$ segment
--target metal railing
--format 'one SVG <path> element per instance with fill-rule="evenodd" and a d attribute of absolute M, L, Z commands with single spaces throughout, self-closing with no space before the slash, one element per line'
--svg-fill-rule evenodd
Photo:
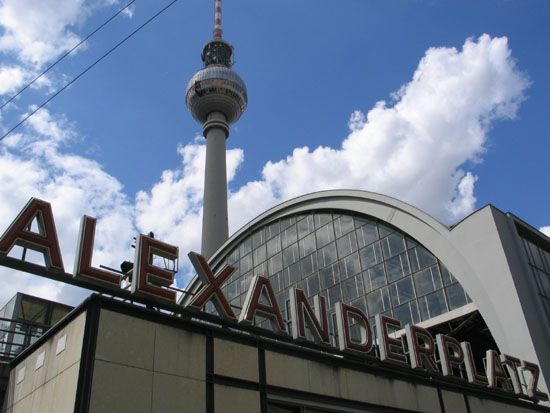
<path fill-rule="evenodd" d="M 32 344 L 47 331 L 51 327 L 48 325 L 17 319 L 11 319 L 0 317 L 0 359 L 8 360 L 14 358 L 26 348 Z"/>

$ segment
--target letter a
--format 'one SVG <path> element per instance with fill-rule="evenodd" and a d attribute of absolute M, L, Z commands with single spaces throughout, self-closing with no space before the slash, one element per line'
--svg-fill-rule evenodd
<path fill-rule="evenodd" d="M 0 256 L 4 257 L 8 255 L 14 245 L 20 246 L 43 253 L 46 269 L 57 272 L 64 272 L 64 268 L 63 264 L 52 211 L 50 204 L 37 198 L 32 198 L 30 200 L 0 239 Z M 38 228 L 38 233 L 30 231 L 31 224 L 36 217 Z"/>

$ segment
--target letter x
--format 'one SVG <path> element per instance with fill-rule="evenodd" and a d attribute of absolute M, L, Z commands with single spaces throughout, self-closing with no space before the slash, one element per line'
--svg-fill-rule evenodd
<path fill-rule="evenodd" d="M 222 317 L 235 321 L 236 317 L 231 307 L 221 289 L 223 284 L 231 275 L 236 269 L 230 266 L 224 266 L 215 276 L 205 258 L 201 255 L 191 251 L 188 256 L 198 275 L 203 284 L 202 288 L 193 298 L 188 306 L 189 307 L 196 310 L 201 310 L 207 302 L 213 299 L 213 303 L 218 313 Z"/>

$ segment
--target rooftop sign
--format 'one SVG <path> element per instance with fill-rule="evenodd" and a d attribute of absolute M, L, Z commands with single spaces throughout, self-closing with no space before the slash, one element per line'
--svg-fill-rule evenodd
<path fill-rule="evenodd" d="M 174 283 L 175 272 L 153 265 L 154 256 L 176 262 L 179 248 L 145 235 L 138 236 L 130 292 L 121 288 L 121 274 L 92 266 L 93 250 L 96 220 L 87 216 L 82 217 L 75 263 L 72 275 L 65 272 L 51 206 L 48 202 L 32 198 L 0 238 L 0 264 L 12 268 L 127 299 L 133 299 L 173 311 L 192 312 L 202 311 L 207 302 L 212 302 L 223 321 L 240 325 L 251 325 L 257 315 L 268 318 L 275 333 L 282 336 L 289 336 L 297 343 L 311 340 L 322 346 L 331 346 L 326 302 L 323 296 L 315 295 L 311 304 L 303 290 L 289 288 L 290 312 L 290 332 L 283 319 L 269 279 L 261 275 L 255 275 L 250 284 L 242 310 L 237 317 L 220 287 L 236 269 L 227 265 L 215 274 L 203 256 L 193 252 L 188 254 L 202 284 L 201 288 L 183 304 L 176 303 L 176 292 L 169 287 Z M 504 390 L 522 398 L 528 398 L 536 402 L 548 400 L 548 395 L 537 388 L 540 372 L 537 364 L 491 350 L 487 350 L 485 371 L 481 372 L 476 368 L 470 342 L 459 342 L 449 335 L 439 334 L 434 339 L 428 330 L 416 325 L 405 325 L 404 341 L 393 333 L 402 328 L 400 321 L 380 314 L 375 317 L 376 341 L 373 336 L 373 329 L 366 315 L 358 308 L 339 302 L 335 306 L 338 338 L 336 346 L 343 353 L 366 358 L 372 358 L 372 350 L 377 340 L 380 359 L 445 376 L 456 376 L 461 369 L 467 373 L 464 380 L 477 385 Z M 45 266 L 37 265 L 9 255 L 15 245 L 39 252 L 43 255 Z M 352 338 L 352 324 L 358 325 L 360 338 Z M 525 371 L 528 381 L 527 386 L 522 386 Z M 38 226 L 37 232 L 31 230 L 34 221 Z"/>

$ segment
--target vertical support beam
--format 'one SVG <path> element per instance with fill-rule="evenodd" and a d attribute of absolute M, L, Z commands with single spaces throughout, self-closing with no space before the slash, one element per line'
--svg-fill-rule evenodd
<path fill-rule="evenodd" d="M 85 321 L 84 332 L 77 383 L 74 412 L 88 412 L 90 403 L 93 375 L 95 360 L 95 354 L 101 307 L 100 300 L 93 294 L 89 299 L 89 303 L 86 312 L 86 317 Z"/>
<path fill-rule="evenodd" d="M 206 390 L 205 388 L 206 404 L 205 402 L 206 409 L 206 413 L 214 413 L 215 410 L 214 403 L 214 341 L 212 331 L 208 330 L 206 337 L 205 360 L 205 382 Z"/>

